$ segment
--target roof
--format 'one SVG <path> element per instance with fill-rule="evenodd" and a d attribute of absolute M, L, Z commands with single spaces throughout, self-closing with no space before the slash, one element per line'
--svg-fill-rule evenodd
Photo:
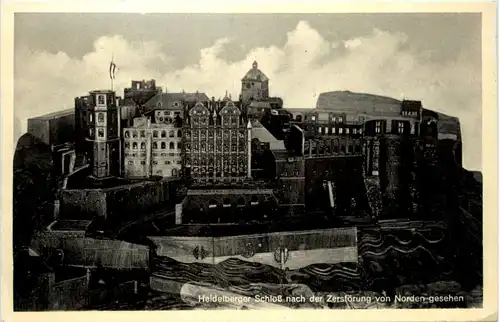
<path fill-rule="evenodd" d="M 177 106 L 174 104 L 179 103 L 179 104 L 183 101 L 191 102 L 202 101 L 204 102 L 209 101 L 209 97 L 204 93 L 158 93 L 145 103 L 144 106 L 148 109 L 153 109 L 157 108 L 166 109 L 181 109 L 182 107 L 181 105 Z"/>
<path fill-rule="evenodd" d="M 191 189 L 187 191 L 187 196 L 214 195 L 253 195 L 257 194 L 272 195 L 273 191 L 272 189 L 260 188 L 241 188 L 236 187 L 230 188 L 225 189 L 221 188 L 199 189 Z"/>
<path fill-rule="evenodd" d="M 94 90 L 89 92 L 91 94 L 111 94 L 116 93 L 112 90 Z"/>
<path fill-rule="evenodd" d="M 252 67 L 246 74 L 243 78 L 242 80 L 264 82 L 269 80 L 267 76 L 259 69 L 258 68 L 258 64 L 255 60 L 252 66 Z"/>
<path fill-rule="evenodd" d="M 50 113 L 43 115 L 38 116 L 28 119 L 31 120 L 46 120 L 55 119 L 61 117 L 69 116 L 74 115 L 75 110 L 73 108 L 71 109 L 67 109 Z"/>
<path fill-rule="evenodd" d="M 255 120 L 252 122 L 252 126 L 251 133 L 252 139 L 255 138 L 259 140 L 261 142 L 269 143 L 270 145 L 270 149 L 272 150 L 276 150 L 285 149 L 284 142 L 275 138 L 259 121 Z"/>
<path fill-rule="evenodd" d="M 271 108 L 271 102 L 267 101 L 252 101 L 249 105 L 250 108 Z"/>

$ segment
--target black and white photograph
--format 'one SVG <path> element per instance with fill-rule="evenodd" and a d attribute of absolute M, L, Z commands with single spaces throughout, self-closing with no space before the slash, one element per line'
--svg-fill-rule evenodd
<path fill-rule="evenodd" d="M 497 144 L 484 151 L 483 12 L 230 13 L 172 12 L 16 12 L 14 16 L 13 57 L 12 155 L 2 157 L 12 159 L 12 182 L 4 180 L 3 189 L 12 187 L 12 252 L 13 273 L 12 308 L 15 312 L 66 311 L 284 310 L 437 309 L 480 309 L 484 307 L 485 216 L 496 217 L 499 213 L 483 211 L 483 181 L 496 186 L 496 173 L 485 174 L 485 153 L 496 154 Z"/>

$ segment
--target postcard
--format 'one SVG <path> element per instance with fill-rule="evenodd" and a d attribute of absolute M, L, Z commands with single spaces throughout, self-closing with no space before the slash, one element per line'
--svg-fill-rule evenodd
<path fill-rule="evenodd" d="M 344 3 L 198 2 L 150 4 L 142 2 L 92 3 L 7 4 L 3 12 L 2 45 L 2 184 L 3 306 L 6 321 L 68 319 L 164 320 L 174 318 L 209 320 L 260 319 L 267 320 L 494 321 L 497 313 L 497 165 L 496 18 L 494 4 Z"/>

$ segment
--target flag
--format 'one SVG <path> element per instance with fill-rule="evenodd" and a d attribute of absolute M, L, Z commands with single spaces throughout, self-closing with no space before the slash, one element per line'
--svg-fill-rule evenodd
<path fill-rule="evenodd" d="M 112 61 L 111 61 L 109 69 L 110 79 L 115 79 L 115 72 L 117 68 L 115 63 Z"/>

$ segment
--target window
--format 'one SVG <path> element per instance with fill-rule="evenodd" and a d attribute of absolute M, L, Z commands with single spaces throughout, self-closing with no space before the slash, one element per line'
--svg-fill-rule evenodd
<path fill-rule="evenodd" d="M 99 95 L 97 96 L 98 100 L 98 105 L 105 105 L 105 95 Z"/>
<path fill-rule="evenodd" d="M 134 161 L 128 161 L 129 166 L 130 165 L 133 165 L 134 163 Z"/>
<path fill-rule="evenodd" d="M 312 115 L 311 118 L 312 121 L 316 121 L 316 116 L 314 115 Z"/>
<path fill-rule="evenodd" d="M 338 130 L 339 134 L 341 134 L 343 133 L 343 128 L 339 128 L 339 132 Z"/>
<path fill-rule="evenodd" d="M 161 142 L 161 149 L 166 149 L 166 142 Z"/>
<path fill-rule="evenodd" d="M 92 123 L 93 121 L 93 114 L 91 113 L 89 113 L 89 122 Z"/>
<path fill-rule="evenodd" d="M 177 137 L 180 138 L 182 137 L 182 132 L 183 131 L 179 130 L 177 132 Z"/>
<path fill-rule="evenodd" d="M 177 160 L 176 162 L 179 166 L 180 164 L 181 166 L 182 162 L 181 160 Z"/>
<path fill-rule="evenodd" d="M 377 121 L 375 125 L 375 133 L 380 134 L 381 132 L 381 122 L 379 121 Z"/>
<path fill-rule="evenodd" d="M 152 145 L 152 149 L 157 149 L 158 147 L 158 146 L 157 142 L 153 142 Z"/>
<path fill-rule="evenodd" d="M 153 164 L 156 165 L 158 164 L 158 161 L 153 161 Z"/>
<path fill-rule="evenodd" d="M 357 134 L 357 129 L 355 128 L 353 128 L 352 132 L 353 134 Z"/>
<path fill-rule="evenodd" d="M 178 171 L 175 167 L 173 170 L 172 168 L 172 176 L 177 176 L 178 175 Z"/>
<path fill-rule="evenodd" d="M 398 122 L 398 132 L 399 134 L 403 134 L 404 132 L 404 123 L 402 122 Z"/>
<path fill-rule="evenodd" d="M 336 129 L 334 126 L 332 129 L 332 134 L 336 134 Z"/>
<path fill-rule="evenodd" d="M 216 200 L 213 199 L 209 201 L 208 209 L 209 208 L 215 208 L 217 207 L 217 203 Z"/>
<path fill-rule="evenodd" d="M 100 123 L 104 123 L 104 113 L 98 113 L 97 118 L 98 118 L 98 122 Z"/>
<path fill-rule="evenodd" d="M 145 131 L 141 131 L 140 134 L 141 138 L 144 138 L 145 136 Z"/>
<path fill-rule="evenodd" d="M 138 146 L 137 142 L 133 142 L 132 147 L 132 149 L 136 150 L 137 148 L 138 150 Z"/>
<path fill-rule="evenodd" d="M 166 131 L 161 131 L 161 137 L 164 138 L 166 137 Z"/>
<path fill-rule="evenodd" d="M 145 165 L 145 161 L 141 161 L 141 165 Z"/>
<path fill-rule="evenodd" d="M 182 142 L 177 142 L 177 148 L 178 150 L 182 149 Z"/>
<path fill-rule="evenodd" d="M 325 134 L 328 134 L 329 132 L 329 128 L 327 127 L 325 127 Z"/>
<path fill-rule="evenodd" d="M 125 142 L 125 149 L 129 149 L 130 147 L 130 143 L 129 142 Z"/>
<path fill-rule="evenodd" d="M 158 137 L 158 132 L 159 131 L 155 130 L 153 132 L 153 137 L 156 137 L 154 138 Z"/>
<path fill-rule="evenodd" d="M 163 162 L 167 165 L 170 165 L 171 163 L 171 162 L 167 160 L 168 161 Z"/>
<path fill-rule="evenodd" d="M 318 133 L 321 134 L 322 134 L 322 127 L 318 127 Z"/>
<path fill-rule="evenodd" d="M 345 131 L 346 134 L 349 134 L 350 129 L 348 128 L 346 128 Z"/>
<path fill-rule="evenodd" d="M 104 130 L 102 129 L 98 129 L 98 137 L 104 137 Z"/>
<path fill-rule="evenodd" d="M 141 149 L 144 150 L 146 149 L 146 143 L 145 142 L 141 142 Z"/>
<path fill-rule="evenodd" d="M 138 136 L 138 132 L 137 131 L 133 131 L 133 138 L 137 138 Z"/>
<path fill-rule="evenodd" d="M 169 137 L 172 138 L 174 137 L 174 132 L 175 131 L 171 130 L 169 132 Z"/>
<path fill-rule="evenodd" d="M 175 146 L 174 142 L 170 142 L 169 147 L 169 149 L 174 150 L 175 148 Z"/>
<path fill-rule="evenodd" d="M 90 137 L 93 137 L 94 135 L 94 130 L 95 129 L 91 128 L 90 127 L 89 132 Z"/>

